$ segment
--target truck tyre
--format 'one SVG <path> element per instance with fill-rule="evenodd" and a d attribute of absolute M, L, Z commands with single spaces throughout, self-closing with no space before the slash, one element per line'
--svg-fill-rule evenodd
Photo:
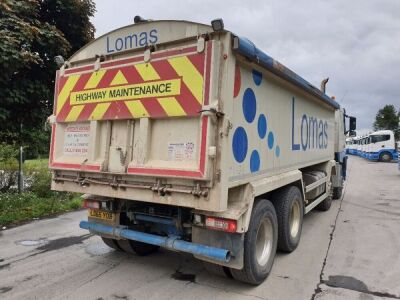
<path fill-rule="evenodd" d="M 390 162 L 392 159 L 392 155 L 388 152 L 382 152 L 379 157 L 379 160 L 383 162 Z"/>
<path fill-rule="evenodd" d="M 258 285 L 264 281 L 268 276 L 272 268 L 277 248 L 278 232 L 278 223 L 274 206 L 269 200 L 259 199 L 254 205 L 248 230 L 245 235 L 244 242 L 244 266 L 242 270 L 230 269 L 233 278 L 237 280 L 255 285 Z"/>
<path fill-rule="evenodd" d="M 302 194 L 298 188 L 293 186 L 282 189 L 275 194 L 273 203 L 275 207 L 278 221 L 278 249 L 282 251 L 290 253 L 296 249 L 300 241 L 304 212 L 304 206 Z"/>
<path fill-rule="evenodd" d="M 109 238 L 101 237 L 104 243 L 111 248 L 115 249 L 116 250 L 120 251 L 122 250 L 118 244 L 118 241 L 114 239 Z"/>
<path fill-rule="evenodd" d="M 332 196 L 330 195 L 319 204 L 318 204 L 316 208 L 321 211 L 328 211 L 330 209 L 332 202 Z"/>
<path fill-rule="evenodd" d="M 229 268 L 219 265 L 202 261 L 203 265 L 207 272 L 214 275 L 221 276 L 225 277 L 232 278 L 232 275 Z"/>
<path fill-rule="evenodd" d="M 343 187 L 333 187 L 333 194 L 332 198 L 335 199 L 340 199 L 342 195 Z"/>
<path fill-rule="evenodd" d="M 331 183 L 330 188 L 329 195 L 319 204 L 318 204 L 316 208 L 321 211 L 328 211 L 330 208 L 332 203 L 333 191 L 334 188 L 333 187 Z"/>
<path fill-rule="evenodd" d="M 136 254 L 132 247 L 131 246 L 128 240 L 118 240 L 117 242 L 119 246 L 124 252 L 132 254 Z"/>
<path fill-rule="evenodd" d="M 145 256 L 155 252 L 159 249 L 159 246 L 157 246 L 149 244 L 131 240 L 119 240 L 118 243 L 121 249 L 126 252 L 132 254 L 136 254 L 140 256 Z"/>

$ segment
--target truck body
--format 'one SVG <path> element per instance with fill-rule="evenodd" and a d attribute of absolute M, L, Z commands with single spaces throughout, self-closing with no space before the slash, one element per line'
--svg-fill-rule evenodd
<path fill-rule="evenodd" d="M 316 207 L 325 210 L 329 209 L 332 194 L 340 197 L 346 171 L 345 140 L 345 112 L 335 101 L 259 49 L 248 40 L 225 30 L 214 30 L 211 26 L 184 21 L 148 21 L 120 28 L 96 39 L 74 54 L 58 71 L 56 77 L 54 114 L 50 118 L 52 132 L 49 167 L 53 170 L 52 190 L 83 193 L 88 211 L 88 220 L 83 220 L 79 226 L 101 236 L 110 247 L 140 254 L 152 253 L 159 246 L 178 251 L 188 252 L 239 280 L 255 284 L 262 282 L 270 271 L 277 248 L 287 252 L 294 251 L 300 238 L 303 215 Z"/>

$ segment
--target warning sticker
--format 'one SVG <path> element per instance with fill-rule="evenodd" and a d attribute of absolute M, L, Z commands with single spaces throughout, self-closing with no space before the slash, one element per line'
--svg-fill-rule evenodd
<path fill-rule="evenodd" d="M 67 126 L 65 130 L 64 141 L 64 146 L 63 151 L 64 155 L 71 156 L 83 156 L 87 155 L 89 146 L 90 130 L 90 124 L 82 124 L 74 123 L 76 124 L 71 124 Z"/>
<path fill-rule="evenodd" d="M 192 142 L 182 142 L 180 143 L 168 143 L 168 160 L 178 161 L 189 160 L 194 160 L 195 156 L 195 144 Z"/>

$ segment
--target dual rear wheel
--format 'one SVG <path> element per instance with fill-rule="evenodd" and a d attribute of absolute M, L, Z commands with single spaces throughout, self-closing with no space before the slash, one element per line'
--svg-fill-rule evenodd
<path fill-rule="evenodd" d="M 299 189 L 294 186 L 290 186 L 279 191 L 272 196 L 272 202 L 265 199 L 260 199 L 256 201 L 253 208 L 252 215 L 248 230 L 245 235 L 244 246 L 244 266 L 242 270 L 230 269 L 232 276 L 237 280 L 256 285 L 262 283 L 268 276 L 271 271 L 277 249 L 286 252 L 291 252 L 295 250 L 298 245 L 300 240 L 304 211 L 302 195 Z"/>
<path fill-rule="evenodd" d="M 244 266 L 242 270 L 233 269 L 229 269 L 234 279 L 244 282 L 256 285 L 260 284 L 269 274 L 272 268 L 277 247 L 278 235 L 278 221 L 274 206 L 269 200 L 261 199 L 254 203 L 252 214 L 248 230 L 245 235 L 244 242 Z"/>
<path fill-rule="evenodd" d="M 230 269 L 230 273 L 235 279 L 252 284 L 257 285 L 263 282 L 269 274 L 272 268 L 277 249 L 283 252 L 290 253 L 296 249 L 300 241 L 304 212 L 304 204 L 302 195 L 298 187 L 294 186 L 289 186 L 274 193 L 271 198 L 272 202 L 268 200 L 262 199 L 257 200 L 253 208 L 252 215 L 248 230 L 245 235 L 244 246 L 244 266 L 242 270 Z M 331 194 L 317 206 L 319 210 L 326 211 L 330 208 L 332 200 Z"/>

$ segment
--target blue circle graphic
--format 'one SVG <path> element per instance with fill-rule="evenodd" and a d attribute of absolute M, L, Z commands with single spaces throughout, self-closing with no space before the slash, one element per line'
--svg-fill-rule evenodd
<path fill-rule="evenodd" d="M 260 167 L 260 158 L 259 154 L 257 150 L 253 150 L 252 154 L 251 152 L 250 163 L 250 169 L 252 173 L 258 171 Z"/>
<path fill-rule="evenodd" d="M 243 96 L 242 107 L 244 115 L 245 118 L 248 123 L 252 123 L 255 118 L 257 108 L 256 107 L 256 98 L 254 92 L 251 88 L 247 88 L 245 91 Z"/>
<path fill-rule="evenodd" d="M 238 127 L 235 131 L 233 136 L 232 145 L 233 154 L 236 161 L 240 163 L 244 161 L 246 157 L 248 148 L 248 140 L 246 132 L 244 128 L 242 127 Z"/>
<path fill-rule="evenodd" d="M 254 83 L 258 86 L 261 84 L 262 78 L 262 73 L 254 69 L 252 71 L 253 79 Z"/>
<path fill-rule="evenodd" d="M 268 137 L 268 145 L 269 149 L 272 149 L 274 144 L 274 136 L 272 132 L 269 132 Z"/>
<path fill-rule="evenodd" d="M 258 133 L 260 138 L 263 139 L 265 137 L 267 130 L 267 122 L 266 118 L 264 114 L 261 114 L 258 119 Z"/>
<path fill-rule="evenodd" d="M 275 154 L 278 158 L 280 155 L 280 147 L 278 146 L 276 146 L 275 150 Z"/>

